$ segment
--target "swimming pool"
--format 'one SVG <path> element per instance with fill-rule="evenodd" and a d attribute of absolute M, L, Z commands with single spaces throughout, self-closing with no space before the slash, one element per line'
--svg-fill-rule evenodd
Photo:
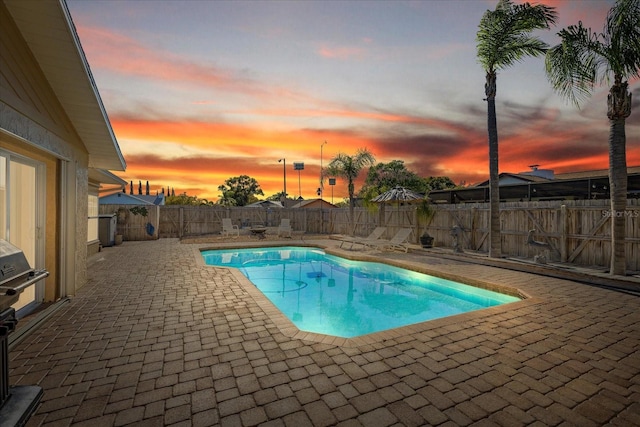
<path fill-rule="evenodd" d="M 349 260 L 329 254 L 318 248 L 300 247 L 270 247 L 266 248 L 232 249 L 203 251 L 202 255 L 207 265 L 237 268 L 300 330 L 347 338 L 351 338 L 385 330 L 517 301 L 519 298 L 380 263 Z"/>

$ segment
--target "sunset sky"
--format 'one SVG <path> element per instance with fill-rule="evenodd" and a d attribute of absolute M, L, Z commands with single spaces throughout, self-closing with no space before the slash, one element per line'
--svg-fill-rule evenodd
<path fill-rule="evenodd" d="M 488 179 L 487 106 L 484 97 L 484 72 L 477 61 L 475 36 L 483 12 L 496 6 L 497 0 L 395 1 L 133 1 L 67 0 L 78 34 L 127 165 L 127 172 L 115 172 L 126 181 L 149 181 L 152 192 L 169 186 L 177 192 L 212 200 L 219 198 L 218 186 L 231 176 L 248 175 L 256 179 L 267 197 L 283 190 L 283 164 L 277 160 L 286 159 L 287 193 L 292 197 L 316 198 L 321 164 L 325 167 L 337 153 L 354 154 L 358 148 L 368 148 L 380 163 L 403 159 L 408 168 L 422 176 L 448 176 L 457 183 L 473 184 Z M 608 168 L 608 122 L 606 115 L 607 86 L 600 89 L 578 109 L 553 92 L 546 79 L 543 58 L 532 58 L 498 73 L 496 98 L 501 172 L 523 172 L 534 163 L 558 173 Z M 613 1 L 544 1 L 557 8 L 559 23 L 553 30 L 538 35 L 554 46 L 558 30 L 579 21 L 600 32 Z M 640 165 L 640 83 L 632 80 L 633 110 L 626 123 L 628 166 Z M 346 195 L 346 183 L 339 179 L 333 191 L 336 202 Z M 295 161 L 305 163 L 300 174 L 292 168 Z M 325 183 L 324 198 L 331 200 L 331 188 Z"/>

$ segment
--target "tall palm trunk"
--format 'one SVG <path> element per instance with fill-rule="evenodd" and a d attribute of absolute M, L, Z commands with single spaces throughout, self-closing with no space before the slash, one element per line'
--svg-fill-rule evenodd
<path fill-rule="evenodd" d="M 496 258 L 501 257 L 500 203 L 499 195 L 498 136 L 495 102 L 496 90 L 496 73 L 493 71 L 486 74 L 485 92 L 488 109 L 488 127 L 489 149 L 489 199 L 490 203 L 489 224 L 489 238 L 490 236 L 489 256 Z"/>
<path fill-rule="evenodd" d="M 627 197 L 627 176 L 625 119 L 630 115 L 631 107 L 631 95 L 627 90 L 628 82 L 621 83 L 621 76 L 615 76 L 615 84 L 611 87 L 608 99 L 608 115 L 610 122 L 609 145 L 609 177 L 611 209 L 610 213 L 611 223 L 611 248 L 612 252 L 610 273 L 616 275 L 626 275 L 625 236 Z"/>

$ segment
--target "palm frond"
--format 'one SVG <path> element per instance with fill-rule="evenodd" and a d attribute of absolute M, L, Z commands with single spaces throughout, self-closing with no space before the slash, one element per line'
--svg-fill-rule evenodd
<path fill-rule="evenodd" d="M 546 52 L 548 45 L 536 37 L 529 35 L 533 31 L 539 29 L 549 29 L 550 25 L 555 24 L 556 14 L 554 8 L 543 5 L 532 6 L 528 3 L 515 5 L 508 0 L 501 0 L 494 11 L 487 10 L 481 19 L 476 37 L 478 60 L 485 71 L 489 72 L 508 67 L 528 56 L 538 56 Z"/>
<path fill-rule="evenodd" d="M 503 47 L 503 53 L 500 57 L 500 59 L 496 61 L 496 65 L 501 68 L 506 68 L 524 60 L 527 56 L 536 57 L 544 55 L 548 49 L 548 45 L 546 43 L 535 37 L 530 37 L 522 34 L 506 41 Z"/>
<path fill-rule="evenodd" d="M 624 79 L 640 76 L 640 0 L 618 0 L 610 10 L 602 33 L 598 34 L 584 27 L 581 22 L 560 31 L 561 43 L 548 51 L 545 61 L 545 67 L 548 79 L 556 91 L 577 105 L 583 100 L 589 97 L 596 84 L 607 82 L 613 77 Z"/>
<path fill-rule="evenodd" d="M 566 98 L 577 105 L 583 100 L 588 98 L 594 87 L 606 74 L 606 61 L 603 55 L 604 48 L 597 35 L 593 33 L 579 22 L 578 25 L 569 26 L 558 33 L 562 42 L 549 50 L 545 59 L 545 68 L 548 78 L 554 89 Z"/>
<path fill-rule="evenodd" d="M 513 27 L 515 31 L 528 32 L 538 29 L 549 29 L 551 25 L 555 25 L 557 16 L 557 13 L 554 8 L 543 5 L 537 5 L 533 6 L 528 3 L 514 5 L 513 12 Z"/>
<path fill-rule="evenodd" d="M 359 170 L 365 166 L 374 164 L 375 159 L 372 153 L 365 148 L 361 148 L 357 150 L 354 160 Z"/>
<path fill-rule="evenodd" d="M 606 40 L 609 47 L 607 56 L 613 73 L 628 79 L 630 77 L 640 77 L 640 0 L 619 0 L 613 8 L 609 10 L 603 32 L 603 35 Z"/>

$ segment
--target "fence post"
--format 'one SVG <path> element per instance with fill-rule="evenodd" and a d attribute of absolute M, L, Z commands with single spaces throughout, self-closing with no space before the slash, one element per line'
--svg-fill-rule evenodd
<path fill-rule="evenodd" d="M 181 238 L 183 237 L 184 223 L 184 208 L 182 207 L 180 207 L 179 212 L 179 224 L 178 237 Z"/>
<path fill-rule="evenodd" d="M 474 205 L 471 209 L 470 240 L 470 247 L 473 249 L 477 248 L 476 247 L 476 235 L 477 213 L 477 209 Z"/>
<path fill-rule="evenodd" d="M 560 243 L 559 241 L 560 250 L 561 262 L 566 262 L 568 257 L 567 250 L 568 243 L 567 240 L 567 208 L 564 204 L 560 206 Z"/>
<path fill-rule="evenodd" d="M 161 210 L 159 205 L 157 205 L 155 206 L 156 210 L 156 228 L 155 239 L 159 239 L 160 237 L 160 219 L 161 215 L 160 214 L 160 210 Z"/>

